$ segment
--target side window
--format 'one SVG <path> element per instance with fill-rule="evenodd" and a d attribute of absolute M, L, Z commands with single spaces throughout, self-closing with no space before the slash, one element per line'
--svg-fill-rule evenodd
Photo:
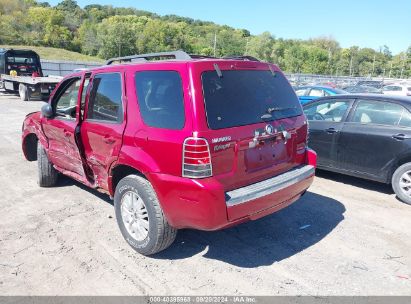
<path fill-rule="evenodd" d="M 141 72 L 136 72 L 135 79 L 138 102 L 143 121 L 146 125 L 159 128 L 177 130 L 184 128 L 185 119 L 182 83 L 179 73 L 174 71 L 143 71 Z"/>
<path fill-rule="evenodd" d="M 295 90 L 297 96 L 304 96 L 306 92 L 306 89 L 304 88 L 298 89 L 297 87 L 296 92 Z"/>
<path fill-rule="evenodd" d="M 406 109 L 404 109 L 400 120 L 399 123 L 400 126 L 405 127 L 410 127 L 411 129 L 411 113 Z"/>
<path fill-rule="evenodd" d="M 0 54 L 0 73 L 3 73 L 1 74 L 5 73 L 4 70 L 5 66 L 4 61 L 5 61 L 5 57 L 4 54 Z"/>
<path fill-rule="evenodd" d="M 95 75 L 92 81 L 92 87 L 89 98 L 88 106 L 87 119 L 115 122 L 122 122 L 123 118 L 122 95 L 122 87 L 121 74 L 117 73 L 108 73 L 106 74 L 99 74 Z"/>
<path fill-rule="evenodd" d="M 383 91 L 402 91 L 402 87 L 398 86 L 387 86 L 383 88 Z"/>
<path fill-rule="evenodd" d="M 377 124 L 394 126 L 398 124 L 403 114 L 405 108 L 400 105 L 387 102 L 362 100 L 359 100 L 353 116 L 352 121 L 364 124 Z"/>
<path fill-rule="evenodd" d="M 324 95 L 324 91 L 321 89 L 311 89 L 311 92 L 310 90 L 309 96 L 318 97 L 323 97 Z"/>
<path fill-rule="evenodd" d="M 341 122 L 348 108 L 351 101 L 342 99 L 334 99 L 336 100 L 331 100 L 319 102 L 312 104 L 304 108 L 304 112 L 306 116 L 309 121 L 324 121 Z"/>
<path fill-rule="evenodd" d="M 78 96 L 81 80 L 77 78 L 75 79 L 67 80 L 63 85 L 62 89 L 58 95 L 56 101 L 54 102 L 55 112 L 57 116 L 66 118 L 67 119 L 76 119 L 76 107 L 78 99 Z"/>

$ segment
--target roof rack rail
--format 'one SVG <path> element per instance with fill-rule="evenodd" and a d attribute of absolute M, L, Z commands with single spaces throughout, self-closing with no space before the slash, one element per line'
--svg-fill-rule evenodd
<path fill-rule="evenodd" d="M 145 62 L 151 59 L 157 58 L 161 60 L 164 59 L 188 60 L 195 59 L 220 59 L 220 58 L 212 56 L 195 54 L 189 54 L 181 50 L 177 50 L 179 51 L 161 52 L 155 53 L 139 54 L 128 56 L 112 58 L 107 60 L 106 65 L 110 65 L 116 62 L 120 63 L 127 62 L 137 62 L 141 61 Z M 249 61 L 260 61 L 256 58 L 251 56 L 226 56 L 221 59 L 229 59 Z"/>
<path fill-rule="evenodd" d="M 206 55 L 194 54 L 190 54 L 190 57 L 193 59 L 218 59 L 217 57 Z"/>
<path fill-rule="evenodd" d="M 141 54 L 122 57 L 118 57 L 109 59 L 106 63 L 106 65 L 110 65 L 114 62 L 118 62 L 120 63 L 124 62 L 141 61 L 148 61 L 148 59 L 155 58 L 160 58 L 160 59 L 164 58 L 171 59 L 169 58 L 180 60 L 187 60 L 192 59 L 192 57 L 184 51 L 179 50 L 177 51 L 165 52 L 153 53 Z"/>
<path fill-rule="evenodd" d="M 246 55 L 242 56 L 237 56 L 233 55 L 235 56 L 224 56 L 223 59 L 234 59 L 238 60 L 253 61 L 259 61 L 257 62 L 261 61 L 256 58 L 255 57 Z"/>

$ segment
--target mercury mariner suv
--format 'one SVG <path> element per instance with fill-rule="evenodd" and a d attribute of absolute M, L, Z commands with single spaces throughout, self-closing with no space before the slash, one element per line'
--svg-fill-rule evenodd
<path fill-rule="evenodd" d="M 255 220 L 284 208 L 300 198 L 313 181 L 316 163 L 316 153 L 307 148 L 307 122 L 298 99 L 286 78 L 277 66 L 248 57 L 213 58 L 177 52 L 146 54 L 110 59 L 105 66 L 77 72 L 65 77 L 51 94 L 49 102 L 38 112 L 29 114 L 23 122 L 22 145 L 25 158 L 30 161 L 38 160 L 38 182 L 41 187 L 55 186 L 59 174 L 66 175 L 90 187 L 107 193 L 114 201 L 116 218 L 121 232 L 127 242 L 138 252 L 144 255 L 154 254 L 170 246 L 180 228 L 191 228 L 203 230 L 218 230 L 250 220 Z"/>

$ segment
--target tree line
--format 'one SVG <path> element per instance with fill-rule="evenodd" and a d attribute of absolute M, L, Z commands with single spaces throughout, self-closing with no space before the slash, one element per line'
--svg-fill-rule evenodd
<path fill-rule="evenodd" d="M 32 0 L 0 0 L 0 44 L 16 44 L 57 47 L 99 57 L 104 59 L 141 53 L 165 51 L 181 49 L 191 53 L 214 56 L 243 55 L 250 55 L 262 60 L 277 63 L 285 72 L 294 73 L 363 76 L 377 76 L 403 78 L 411 77 L 411 46 L 399 54 L 393 55 L 387 46 L 383 45 L 377 50 L 355 46 L 343 49 L 333 37 L 322 37 L 304 40 L 276 38 L 271 32 L 265 32 L 259 35 L 251 35 L 247 29 L 237 29 L 224 25 L 172 15 L 160 16 L 154 13 L 132 8 L 119 8 L 108 5 L 88 5 L 82 8 L 73 0 L 64 0 L 52 7 L 49 3 Z"/>

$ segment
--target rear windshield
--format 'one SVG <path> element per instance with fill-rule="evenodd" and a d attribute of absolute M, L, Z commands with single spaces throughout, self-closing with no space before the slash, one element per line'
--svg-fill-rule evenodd
<path fill-rule="evenodd" d="M 302 109 L 298 99 L 292 87 L 281 73 L 277 73 L 274 75 L 269 71 L 238 70 L 236 71 L 222 71 L 222 77 L 219 77 L 216 71 L 207 71 L 202 74 L 203 91 L 208 124 L 211 129 L 219 129 L 265 122 L 288 117 L 302 115 Z"/>
<path fill-rule="evenodd" d="M 7 59 L 7 63 L 22 64 L 26 64 L 33 65 L 37 64 L 37 60 L 35 57 L 27 56 L 19 56 L 15 55 L 17 56 L 8 56 Z"/>

